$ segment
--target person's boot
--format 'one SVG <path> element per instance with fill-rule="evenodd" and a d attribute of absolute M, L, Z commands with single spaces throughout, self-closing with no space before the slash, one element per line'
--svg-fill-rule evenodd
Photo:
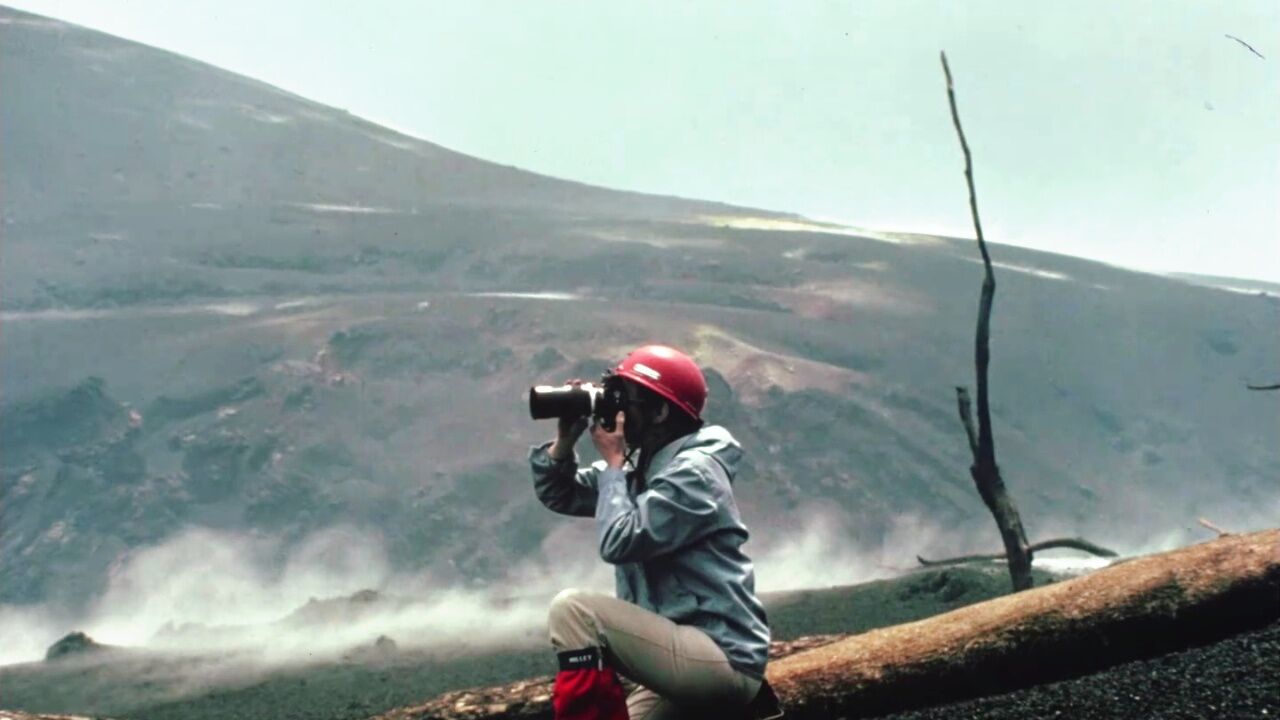
<path fill-rule="evenodd" d="M 624 689 L 614 669 L 604 663 L 602 651 L 598 648 L 593 647 L 558 653 L 559 670 L 553 686 L 552 699 L 555 720 L 629 720 Z"/>

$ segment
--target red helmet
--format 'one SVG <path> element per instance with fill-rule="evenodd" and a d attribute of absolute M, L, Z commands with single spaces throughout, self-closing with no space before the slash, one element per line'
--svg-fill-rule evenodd
<path fill-rule="evenodd" d="M 670 347 L 659 345 L 647 345 L 634 350 L 625 357 L 615 370 L 615 374 L 655 392 L 695 419 L 699 419 L 707 398 L 708 390 L 704 376 L 695 361 L 687 355 Z"/>

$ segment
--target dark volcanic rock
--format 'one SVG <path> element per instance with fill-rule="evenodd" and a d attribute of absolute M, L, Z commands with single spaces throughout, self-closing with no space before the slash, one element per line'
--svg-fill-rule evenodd
<path fill-rule="evenodd" d="M 392 638 L 386 635 L 379 635 L 373 643 L 356 648 L 342 656 L 343 662 L 368 664 L 386 661 L 395 658 L 399 652 L 399 646 Z"/>
<path fill-rule="evenodd" d="M 0 443 L 10 455 L 41 449 L 56 451 L 98 441 L 115 426 L 122 424 L 126 411 L 121 404 L 107 394 L 105 381 L 99 377 L 88 377 L 70 389 L 53 389 L 35 398 L 5 407 L 5 421 L 0 427 Z"/>
<path fill-rule="evenodd" d="M 1164 720 L 1199 720 L 1205 718 L 1271 718 L 1280 716 L 1280 623 L 1211 644 L 1151 659 L 1123 664 L 1099 673 L 986 698 L 886 716 L 895 720 L 950 720 L 957 717 L 990 720 L 1031 720 L 1037 718 L 1071 718 L 1078 720 L 1157 718 Z"/>
<path fill-rule="evenodd" d="M 108 646 L 100 644 L 83 632 L 77 631 L 68 634 L 50 646 L 46 653 L 46 661 L 52 661 L 65 657 L 106 650 Z"/>
<path fill-rule="evenodd" d="M 228 385 L 211 389 L 189 396 L 176 398 L 162 395 L 149 405 L 146 414 L 148 418 L 164 421 L 178 421 L 216 411 L 219 407 L 249 400 L 261 395 L 266 391 L 263 384 L 258 378 L 248 377 Z"/>
<path fill-rule="evenodd" d="M 411 599 L 385 595 L 373 589 L 363 589 L 348 596 L 322 599 L 312 598 L 303 606 L 296 610 L 284 619 L 285 624 L 296 626 L 321 626 L 328 624 L 356 622 L 374 613 L 396 612 L 412 603 Z"/>

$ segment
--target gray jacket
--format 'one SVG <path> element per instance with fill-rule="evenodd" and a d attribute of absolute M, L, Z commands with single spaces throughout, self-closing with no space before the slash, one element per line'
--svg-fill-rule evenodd
<path fill-rule="evenodd" d="M 742 451 L 736 440 L 721 426 L 708 426 L 663 446 L 650 463 L 647 482 L 599 462 L 579 471 L 576 456 L 557 462 L 547 452 L 550 443 L 530 449 L 530 457 L 536 493 L 543 504 L 559 514 L 596 518 L 600 556 L 616 566 L 616 596 L 679 623 L 701 628 L 720 646 L 735 669 L 758 679 L 763 678 L 770 636 L 765 611 L 755 594 L 753 565 L 741 548 L 750 536 L 740 517 L 731 486 Z"/>

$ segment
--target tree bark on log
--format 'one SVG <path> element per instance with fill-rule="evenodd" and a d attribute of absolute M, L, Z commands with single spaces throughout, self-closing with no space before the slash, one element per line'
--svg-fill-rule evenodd
<path fill-rule="evenodd" d="M 967 434 L 974 460 L 970 472 L 980 495 L 995 520 L 1004 545 L 1013 588 L 1016 592 L 1032 586 L 1031 554 L 1018 510 L 1007 490 L 997 465 L 988 397 L 988 383 L 990 316 L 996 287 L 990 258 L 983 234 L 977 206 L 971 155 L 958 114 L 952 78 L 946 56 L 942 52 L 941 59 L 945 75 L 951 115 L 963 152 L 971 213 L 984 268 L 984 279 L 981 290 L 975 342 L 977 401 L 977 428 L 975 432 L 967 389 L 957 387 L 959 412 Z"/>
<path fill-rule="evenodd" d="M 1076 549 L 1099 557 L 1116 558 L 1119 554 L 1114 551 L 1081 538 L 1056 538 L 1035 543 L 1028 546 L 1028 552 L 1033 554 L 1042 550 L 1055 549 Z M 921 565 L 926 567 L 959 564 L 972 562 L 1001 560 L 1006 559 L 1006 555 L 1002 553 L 980 554 L 961 556 L 937 560 L 929 560 L 917 555 L 917 560 Z"/>

